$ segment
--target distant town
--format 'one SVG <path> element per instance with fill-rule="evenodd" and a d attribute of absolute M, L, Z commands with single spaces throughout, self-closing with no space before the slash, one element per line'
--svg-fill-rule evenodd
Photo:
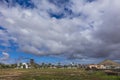
<path fill-rule="evenodd" d="M 39 64 L 34 61 L 36 60 L 32 59 L 28 59 L 30 60 L 27 62 L 18 62 L 14 64 L 6 64 L 0 63 L 0 68 L 11 68 L 20 69 L 24 69 L 39 68 L 54 68 L 52 69 L 57 68 L 66 68 L 71 69 L 72 68 L 76 69 L 83 68 L 81 69 L 99 70 L 109 69 L 112 70 L 110 69 L 116 70 L 120 70 L 120 64 L 111 60 L 105 60 L 97 64 L 75 64 L 73 61 L 71 64 L 67 64 L 65 65 L 64 63 L 64 65 L 60 63 L 56 64 L 48 63 L 49 64 L 43 63 Z"/>

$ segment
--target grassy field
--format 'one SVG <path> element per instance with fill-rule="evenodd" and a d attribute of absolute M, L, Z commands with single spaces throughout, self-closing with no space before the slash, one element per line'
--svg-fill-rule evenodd
<path fill-rule="evenodd" d="M 104 73 L 100 71 L 88 71 L 80 69 L 0 69 L 0 80 L 120 80 L 120 76 L 109 76 Z"/>

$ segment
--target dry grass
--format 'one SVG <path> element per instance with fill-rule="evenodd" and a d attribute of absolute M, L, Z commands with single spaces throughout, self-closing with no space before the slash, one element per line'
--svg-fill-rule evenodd
<path fill-rule="evenodd" d="M 102 72 L 91 72 L 80 69 L 3 69 L 1 70 L 0 71 L 0 80 L 120 80 L 120 76 L 108 76 Z"/>

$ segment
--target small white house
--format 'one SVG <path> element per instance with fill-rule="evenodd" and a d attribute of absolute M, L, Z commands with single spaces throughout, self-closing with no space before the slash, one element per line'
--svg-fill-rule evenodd
<path fill-rule="evenodd" d="M 21 68 L 23 68 L 28 69 L 29 67 L 30 66 L 26 63 L 22 63 Z"/>
<path fill-rule="evenodd" d="M 29 67 L 29 64 L 25 63 L 18 63 L 17 66 L 17 68 L 26 69 L 30 68 Z"/>

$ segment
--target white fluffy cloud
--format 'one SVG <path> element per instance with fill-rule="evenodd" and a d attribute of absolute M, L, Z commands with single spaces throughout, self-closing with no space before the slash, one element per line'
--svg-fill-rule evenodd
<path fill-rule="evenodd" d="M 120 46 L 120 40 L 119 36 L 120 32 L 120 13 L 119 8 L 120 10 L 119 0 L 96 0 L 92 2 L 88 2 L 84 0 L 71 0 L 63 6 L 59 7 L 47 0 L 40 0 L 42 1 L 36 0 L 32 0 L 32 1 L 36 6 L 38 8 L 32 8 L 25 9 L 27 8 L 21 8 L 20 6 L 8 7 L 4 4 L 0 5 L 0 26 L 4 27 L 7 31 L 0 30 L 0 37 L 4 38 L 3 39 L 2 41 L 7 40 L 3 43 L 9 44 L 11 43 L 5 43 L 9 40 L 13 40 L 16 44 L 17 43 L 20 51 L 21 49 L 23 52 L 30 53 L 38 55 L 46 55 L 63 54 L 70 58 L 82 58 L 80 57 L 87 58 L 91 57 L 96 58 L 97 57 L 104 58 L 110 58 L 115 59 L 120 58 L 119 50 Z M 62 17 L 59 19 L 50 16 L 50 12 L 57 15 L 57 16 Z M 65 7 L 69 8 L 65 11 L 64 9 Z M 71 15 L 68 9 L 72 11 Z M 59 13 L 64 15 L 65 16 L 58 15 Z M 2 36 L 6 35 L 6 37 L 2 37 Z M 0 45 L 2 44 L 1 42 Z"/>
<path fill-rule="evenodd" d="M 5 61 L 9 59 L 9 54 L 5 52 L 2 52 L 2 57 L 0 57 L 0 61 Z"/>

